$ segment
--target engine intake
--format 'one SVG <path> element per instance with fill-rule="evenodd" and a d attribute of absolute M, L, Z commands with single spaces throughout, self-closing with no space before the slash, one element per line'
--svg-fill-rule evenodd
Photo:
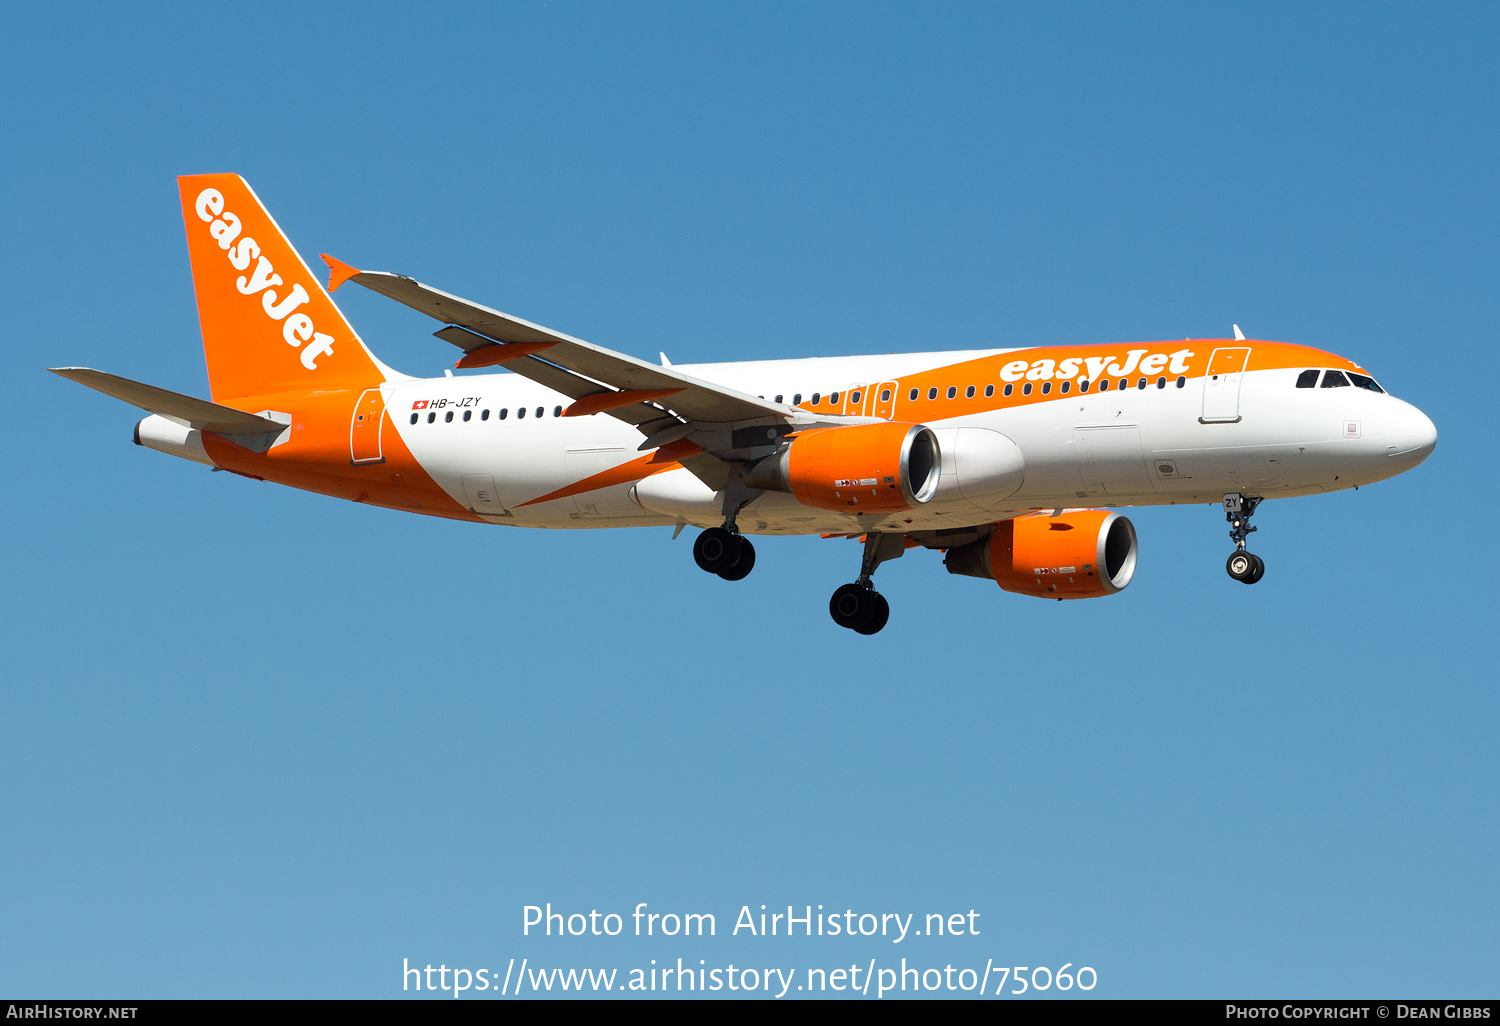
<path fill-rule="evenodd" d="M 1137 566 L 1138 542 L 1132 523 L 1124 516 L 1105 510 L 1078 510 L 1057 515 L 1033 514 L 998 523 L 988 538 L 949 551 L 944 563 L 950 573 L 992 579 L 1008 592 L 1058 600 L 1098 597 L 1122 591 L 1130 582 Z"/>
<path fill-rule="evenodd" d="M 805 506 L 840 512 L 889 512 L 909 509 L 929 501 L 937 491 L 941 470 L 941 455 L 934 431 L 923 425 L 890 422 L 814 429 L 798 433 L 781 451 L 762 459 L 744 473 L 744 482 L 751 487 L 790 493 Z"/>

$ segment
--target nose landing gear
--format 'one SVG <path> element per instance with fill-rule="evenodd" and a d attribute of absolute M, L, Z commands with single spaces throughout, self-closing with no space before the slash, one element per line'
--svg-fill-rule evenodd
<path fill-rule="evenodd" d="M 834 593 L 830 601 L 830 614 L 835 623 L 863 635 L 872 635 L 879 632 L 889 622 L 890 606 L 884 596 L 874 590 L 871 578 L 880 563 L 903 555 L 905 550 L 904 534 L 886 534 L 870 532 L 866 536 L 861 573 L 857 582 L 840 586 Z"/>
<path fill-rule="evenodd" d="M 1248 552 L 1235 552 L 1227 559 L 1226 568 L 1229 575 L 1236 580 L 1248 584 L 1253 584 L 1260 580 L 1264 573 L 1265 565 L 1261 558 Z"/>
<path fill-rule="evenodd" d="M 1226 518 L 1231 526 L 1230 536 L 1236 545 L 1236 550 L 1226 561 L 1226 572 L 1234 579 L 1246 584 L 1256 584 L 1264 575 L 1266 565 L 1260 557 L 1248 552 L 1246 546 L 1248 535 L 1258 529 L 1249 525 L 1249 520 L 1263 498 L 1234 493 L 1224 495 L 1223 502 Z"/>

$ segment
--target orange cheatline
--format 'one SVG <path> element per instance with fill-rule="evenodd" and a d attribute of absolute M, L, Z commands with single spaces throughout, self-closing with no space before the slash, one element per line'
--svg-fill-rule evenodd
<path fill-rule="evenodd" d="M 469 369 L 497 365 L 545 350 L 557 344 L 557 342 L 543 342 L 515 343 L 496 343 L 479 347 L 466 353 L 454 366 L 460 369 Z"/>
<path fill-rule="evenodd" d="M 319 255 L 330 268 L 330 278 L 327 290 L 330 294 L 335 291 L 344 283 L 351 278 L 361 273 L 359 270 L 325 253 Z"/>
<path fill-rule="evenodd" d="M 619 408 L 641 402 L 646 402 L 678 394 L 683 388 L 658 390 L 627 390 L 597 393 L 582 397 L 566 408 L 563 415 L 569 417 L 589 415 Z"/>

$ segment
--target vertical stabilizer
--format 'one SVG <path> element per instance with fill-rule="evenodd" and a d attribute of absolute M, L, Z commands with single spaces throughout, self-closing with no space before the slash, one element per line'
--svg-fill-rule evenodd
<path fill-rule="evenodd" d="M 178 178 L 211 393 L 215 402 L 286 391 L 314 391 L 371 387 L 385 380 L 385 373 L 245 181 L 234 173 L 185 176 Z"/>

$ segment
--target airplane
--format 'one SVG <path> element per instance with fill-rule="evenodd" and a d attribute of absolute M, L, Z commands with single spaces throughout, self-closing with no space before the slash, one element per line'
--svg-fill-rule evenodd
<path fill-rule="evenodd" d="M 556 529 L 657 526 L 702 528 L 692 547 L 697 566 L 729 582 L 745 579 L 756 563 L 752 536 L 815 534 L 863 540 L 859 576 L 833 592 L 829 613 L 838 626 L 872 636 L 888 623 L 890 604 L 872 585 L 877 567 L 913 548 L 939 550 L 949 573 L 993 580 L 1006 592 L 1058 601 L 1116 595 L 1132 581 L 1138 560 L 1137 532 L 1118 507 L 1193 504 L 1222 506 L 1234 545 L 1225 570 L 1238 583 L 1261 581 L 1266 563 L 1247 549 L 1251 518 L 1262 501 L 1357 488 L 1412 469 L 1433 452 L 1438 434 L 1431 420 L 1351 360 L 1309 346 L 1235 337 L 687 365 L 645 362 L 442 291 L 404 275 L 361 270 L 325 254 L 330 276 L 326 291 L 245 181 L 232 173 L 178 178 L 212 402 L 86 368 L 48 369 L 149 412 L 133 430 L 136 444 L 236 474 L 395 510 L 485 524 Z M 428 315 L 442 325 L 433 335 L 463 351 L 455 368 L 497 368 L 489 374 L 417 378 L 396 372 L 373 355 L 330 297 L 351 281 Z"/>

